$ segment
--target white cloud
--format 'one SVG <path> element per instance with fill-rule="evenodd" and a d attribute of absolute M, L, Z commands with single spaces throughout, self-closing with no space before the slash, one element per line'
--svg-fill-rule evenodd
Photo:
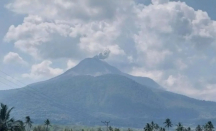
<path fill-rule="evenodd" d="M 163 72 L 158 70 L 146 70 L 142 68 L 133 68 L 131 72 L 129 73 L 135 76 L 139 76 L 148 77 L 153 79 L 157 81 L 161 81 L 161 80 L 163 76 Z"/>
<path fill-rule="evenodd" d="M 8 54 L 4 56 L 3 61 L 3 63 L 8 64 L 16 64 L 27 65 L 27 62 L 23 60 L 23 58 L 17 53 L 13 52 L 9 52 Z"/>
<path fill-rule="evenodd" d="M 63 70 L 58 68 L 53 68 L 49 66 L 53 63 L 52 62 L 48 60 L 45 60 L 43 61 L 42 62 L 38 64 L 32 65 L 31 70 L 32 71 L 28 74 L 23 74 L 22 76 L 26 78 L 38 79 L 45 78 L 50 78 L 61 74 L 62 72 L 63 74 Z"/>
<path fill-rule="evenodd" d="M 15 13 L 24 14 L 29 14 L 42 16 L 42 17 L 54 20 L 74 20 L 76 21 L 83 20 L 87 21 L 92 19 L 93 20 L 100 20 L 113 19 L 116 15 L 117 14 L 125 10 L 119 7 L 120 4 L 122 7 L 126 7 L 132 0 L 128 0 L 126 3 L 124 0 L 117 0 L 119 1 L 113 0 L 104 1 L 98 0 L 84 0 L 80 1 L 74 0 L 76 1 L 66 0 L 48 0 L 44 1 L 44 0 L 33 1 L 19 0 L 15 0 L 6 5 L 7 8 L 15 12 Z"/>
<path fill-rule="evenodd" d="M 153 4 L 161 4 L 168 3 L 170 1 L 168 0 L 151 0 Z"/>
<path fill-rule="evenodd" d="M 67 63 L 67 69 L 70 69 L 74 67 L 78 64 L 78 61 L 74 60 L 68 60 Z"/>
<path fill-rule="evenodd" d="M 213 60 L 215 59 L 216 41 L 216 21 L 211 20 L 206 12 L 199 10 L 195 10 L 183 2 L 177 2 L 165 0 L 152 0 L 152 4 L 148 5 L 138 4 L 130 0 L 129 2 L 112 0 L 107 1 L 93 0 L 72 1 L 66 0 L 40 0 L 34 1 L 18 0 L 14 0 L 7 5 L 8 9 L 20 14 L 27 14 L 23 23 L 17 26 L 11 25 L 5 37 L 5 41 L 10 42 L 14 42 L 15 47 L 37 59 L 59 59 L 63 58 L 72 59 L 67 62 L 68 68 L 74 66 L 76 62 L 71 60 L 80 60 L 86 57 L 92 57 L 107 48 L 110 49 L 111 53 L 107 61 L 119 67 L 123 70 L 131 73 L 135 75 L 147 76 L 152 78 L 171 91 L 183 93 L 198 98 L 200 89 L 196 89 L 199 84 L 203 90 L 207 88 L 208 82 L 200 84 L 199 80 L 202 76 L 206 81 L 216 72 L 214 68 L 216 64 Z M 42 76 L 46 74 L 49 76 L 54 76 L 51 70 L 50 62 L 44 62 L 43 64 L 46 68 L 41 68 L 46 71 L 36 71 L 32 68 L 32 73 L 25 75 L 29 77 Z M 211 89 L 216 88 L 214 84 L 211 84 Z M 208 97 L 205 95 L 201 95 L 203 99 Z M 43 72 L 48 72 L 43 75 Z"/>

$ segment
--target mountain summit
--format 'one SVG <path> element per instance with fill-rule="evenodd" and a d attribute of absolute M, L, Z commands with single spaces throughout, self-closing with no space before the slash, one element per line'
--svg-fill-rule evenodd
<path fill-rule="evenodd" d="M 79 64 L 72 68 L 67 71 L 63 74 L 61 76 L 71 77 L 73 76 L 86 75 L 95 76 L 99 76 L 107 74 L 116 74 L 120 75 L 125 76 L 137 82 L 138 83 L 148 87 L 153 88 L 162 89 L 162 87 L 153 80 L 151 78 L 145 77 L 133 76 L 122 72 L 118 69 L 117 68 L 110 65 L 104 61 L 100 59 L 97 58 L 99 57 L 94 57 L 92 58 L 87 58 L 81 61 Z"/>
<path fill-rule="evenodd" d="M 74 68 L 70 69 L 63 74 L 66 75 L 70 75 L 74 76 L 81 75 L 85 75 L 98 76 L 106 74 L 121 74 L 121 71 L 120 71 L 116 68 L 99 59 L 95 57 L 91 58 L 87 58 L 83 60 L 77 65 Z"/>

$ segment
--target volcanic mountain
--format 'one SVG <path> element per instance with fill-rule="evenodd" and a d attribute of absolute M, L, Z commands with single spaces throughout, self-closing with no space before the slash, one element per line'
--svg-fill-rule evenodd
<path fill-rule="evenodd" d="M 163 90 L 160 85 L 151 79 L 146 77 L 137 77 L 126 74 L 116 68 L 101 60 L 94 58 L 87 58 L 82 61 L 75 67 L 58 76 L 46 81 L 35 83 L 19 89 L 0 91 L 0 101 L 10 106 L 14 106 L 15 108 L 12 115 L 16 116 L 16 118 L 23 118 L 30 115 L 35 123 L 43 122 L 45 119 L 49 118 L 53 123 L 64 124 L 98 125 L 101 125 L 101 121 L 111 121 L 111 124 L 116 126 L 135 127 L 143 127 L 146 122 L 154 121 L 159 123 L 164 121 L 166 118 L 170 118 L 174 122 L 181 122 L 189 124 L 196 124 L 210 120 L 215 121 L 216 115 L 216 102 L 211 102 L 198 100 Z"/>

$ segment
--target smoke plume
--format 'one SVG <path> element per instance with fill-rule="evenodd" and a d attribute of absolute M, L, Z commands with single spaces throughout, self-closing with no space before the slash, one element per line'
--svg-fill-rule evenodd
<path fill-rule="evenodd" d="M 105 49 L 105 50 L 94 57 L 95 58 L 102 59 L 103 60 L 109 57 L 109 55 L 111 51 L 109 49 Z"/>

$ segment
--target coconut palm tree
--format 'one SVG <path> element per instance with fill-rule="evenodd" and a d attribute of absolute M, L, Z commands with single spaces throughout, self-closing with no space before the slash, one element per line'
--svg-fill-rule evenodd
<path fill-rule="evenodd" d="M 3 131 L 8 130 L 10 124 L 11 125 L 14 121 L 14 120 L 10 118 L 10 113 L 13 109 L 13 107 L 10 109 L 8 109 L 8 106 L 1 103 L 0 116 L 0 131 Z"/>
<path fill-rule="evenodd" d="M 159 131 L 165 131 L 165 128 L 161 127 L 160 127 Z"/>
<path fill-rule="evenodd" d="M 152 131 L 153 131 L 155 127 L 155 124 L 152 120 L 151 125 L 151 127 Z"/>
<path fill-rule="evenodd" d="M 0 131 L 6 131 L 10 130 L 23 131 L 24 129 L 24 125 L 22 121 L 18 120 L 16 121 L 12 118 L 10 118 L 10 114 L 13 109 L 13 107 L 9 109 L 8 110 L 8 106 L 1 103 L 0 114 Z"/>
<path fill-rule="evenodd" d="M 10 130 L 13 131 L 25 131 L 25 127 L 23 121 L 19 120 L 13 122 Z"/>
<path fill-rule="evenodd" d="M 45 120 L 44 124 L 46 127 L 46 131 L 48 131 L 48 127 L 51 126 L 49 119 L 48 119 L 46 120 Z"/>
<path fill-rule="evenodd" d="M 30 131 L 32 126 L 32 123 L 34 122 L 32 122 L 30 117 L 28 116 L 26 116 L 25 127 L 26 125 L 26 131 Z"/>
<path fill-rule="evenodd" d="M 191 131 L 191 128 L 189 127 L 188 126 L 187 131 Z"/>
<path fill-rule="evenodd" d="M 164 126 L 168 128 L 168 131 L 171 126 L 172 128 L 172 124 L 170 119 L 168 118 L 167 118 L 164 123 L 166 125 Z"/>
<path fill-rule="evenodd" d="M 208 121 L 204 126 L 204 130 L 207 131 L 213 131 L 214 127 L 211 121 Z"/>
<path fill-rule="evenodd" d="M 152 127 L 151 124 L 147 123 L 145 127 L 144 126 L 144 131 L 152 131 Z"/>
<path fill-rule="evenodd" d="M 152 131 L 158 130 L 159 129 L 159 125 L 155 123 L 152 121 L 151 124 Z"/>
<path fill-rule="evenodd" d="M 160 128 L 158 124 L 155 124 L 155 125 L 154 129 L 157 130 Z"/>
<path fill-rule="evenodd" d="M 199 125 L 198 125 L 195 130 L 196 131 L 203 131 L 201 126 Z"/>
<path fill-rule="evenodd" d="M 179 122 L 177 125 L 176 131 L 183 131 L 184 129 L 183 125 Z"/>

